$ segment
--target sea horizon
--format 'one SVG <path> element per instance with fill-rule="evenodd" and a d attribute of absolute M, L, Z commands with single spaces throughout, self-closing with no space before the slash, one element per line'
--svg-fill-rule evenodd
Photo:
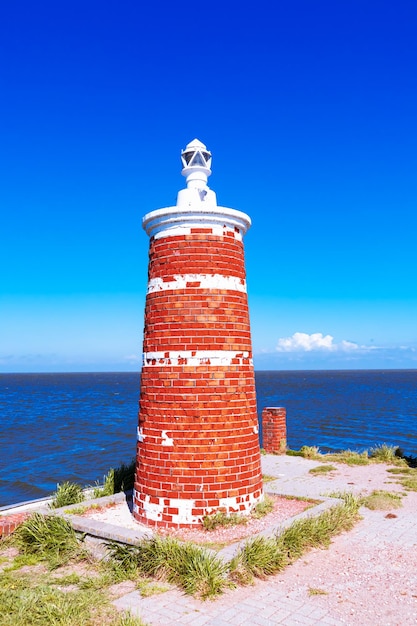
<path fill-rule="evenodd" d="M 85 486 L 100 482 L 109 469 L 131 461 L 136 452 L 136 437 L 140 387 L 140 370 L 136 371 L 56 372 L 0 373 L 0 505 L 46 496 L 55 491 L 57 483 L 69 480 Z M 255 370 L 258 417 L 260 424 L 260 442 L 262 446 L 262 410 L 266 407 L 280 406 L 286 408 L 288 448 L 298 450 L 304 445 L 318 446 L 322 453 L 349 449 L 361 451 L 383 444 L 398 447 L 408 456 L 417 456 L 417 369 L 376 369 L 286 370 Z"/>
<path fill-rule="evenodd" d="M 327 372 L 340 371 L 344 372 L 355 371 L 377 372 L 384 371 L 417 371 L 417 368 L 393 367 L 378 367 L 366 368 L 362 367 L 354 368 L 344 368 L 338 367 L 336 368 L 254 368 L 254 372 Z M 98 373 L 121 374 L 130 374 L 141 373 L 141 369 L 135 370 L 109 369 L 75 370 L 59 370 L 53 371 L 49 370 L 35 371 L 20 371 L 0 372 L 0 376 L 3 375 L 50 374 L 94 374 Z"/>

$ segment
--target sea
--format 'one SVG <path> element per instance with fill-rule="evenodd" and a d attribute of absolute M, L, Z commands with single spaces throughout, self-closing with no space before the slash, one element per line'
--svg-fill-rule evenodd
<path fill-rule="evenodd" d="M 0 507 L 50 495 L 61 482 L 68 480 L 86 486 L 100 483 L 109 469 L 131 461 L 135 454 L 137 417 L 140 379 L 139 373 L 91 373 L 33 374 L 0 374 Z M 298 449 L 304 445 L 317 446 L 323 452 L 349 449 L 361 452 L 383 443 L 400 447 L 404 454 L 417 457 L 417 370 L 349 371 L 256 371 L 256 384 L 259 419 L 264 407 L 285 407 L 287 414 L 287 442 L 290 449 Z"/>

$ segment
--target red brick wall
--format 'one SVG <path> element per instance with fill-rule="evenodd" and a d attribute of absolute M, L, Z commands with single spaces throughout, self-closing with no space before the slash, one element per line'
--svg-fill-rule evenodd
<path fill-rule="evenodd" d="M 31 515 L 25 511 L 21 513 L 17 513 L 5 515 L 0 515 L 0 538 L 5 537 L 13 533 L 20 524 Z"/>
<path fill-rule="evenodd" d="M 281 407 L 269 407 L 263 409 L 262 416 L 262 428 L 263 448 L 267 453 L 274 454 L 285 454 L 287 445 L 286 436 L 286 409 Z"/>
<path fill-rule="evenodd" d="M 238 277 L 244 286 L 245 275 L 243 243 L 233 230 L 226 230 L 222 236 L 213 235 L 211 228 L 191 229 L 190 234 L 151 239 L 149 254 L 149 280 L 158 279 L 168 282 L 175 280 L 175 276 L 196 275 L 184 288 L 165 289 L 147 294 L 145 310 L 144 353 L 158 352 L 162 358 L 146 358 L 141 376 L 139 424 L 140 435 L 137 448 L 137 468 L 134 499 L 134 517 L 143 523 L 159 526 L 193 526 L 200 522 L 203 516 L 219 508 L 247 512 L 262 496 L 262 485 L 255 389 L 247 295 L 245 290 L 201 288 L 198 275 L 217 275 Z M 190 365 L 189 356 L 209 352 L 212 356 Z M 171 358 L 172 351 L 188 353 L 182 358 Z M 226 356 L 226 363 L 221 362 L 222 353 Z"/>

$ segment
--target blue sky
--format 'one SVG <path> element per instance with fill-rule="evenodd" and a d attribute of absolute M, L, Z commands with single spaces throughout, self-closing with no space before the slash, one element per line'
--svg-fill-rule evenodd
<path fill-rule="evenodd" d="M 417 5 L 414 0 L 393 2 L 364 0 L 267 2 L 155 3 L 73 0 L 29 2 L 17 0 L 2 7 L 0 22 L 0 212 L 0 372 L 137 370 L 140 362 L 148 241 L 140 222 L 146 212 L 175 203 L 176 193 L 182 186 L 180 150 L 196 136 L 213 152 L 213 173 L 208 184 L 216 191 L 219 204 L 249 213 L 254 224 L 244 238 L 255 363 L 257 369 L 417 368 L 417 216 Z"/>

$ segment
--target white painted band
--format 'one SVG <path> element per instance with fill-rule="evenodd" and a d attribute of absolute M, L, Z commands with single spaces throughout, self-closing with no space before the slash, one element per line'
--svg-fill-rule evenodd
<path fill-rule="evenodd" d="M 143 354 L 143 367 L 156 365 L 169 366 L 185 365 L 192 366 L 206 365 L 217 366 L 228 366 L 232 365 L 232 361 L 242 364 L 246 361 L 249 365 L 253 365 L 253 359 L 249 357 L 249 353 L 246 351 L 239 352 L 235 351 L 224 351 L 220 350 L 216 351 L 188 351 L 162 351 L 148 352 Z"/>
<path fill-rule="evenodd" d="M 184 207 L 173 206 L 155 210 L 145 215 L 142 221 L 142 225 L 149 236 L 157 238 L 168 236 L 176 236 L 182 234 L 190 234 L 191 228 L 213 228 L 213 234 L 218 234 L 222 235 L 231 230 L 235 232 L 235 236 L 241 239 L 251 225 L 251 220 L 248 215 L 240 211 L 234 209 L 213 205 L 207 208 L 191 207 L 188 209 Z"/>
<path fill-rule="evenodd" d="M 190 226 L 177 226 L 157 232 L 154 236 L 155 240 L 166 237 L 183 236 L 181 237 L 192 235 L 191 228 L 201 228 L 203 225 L 196 223 Z M 230 230 L 223 226 L 209 225 L 211 229 L 213 235 L 219 237 L 223 237 L 227 234 L 230 234 Z M 243 238 L 241 232 L 232 231 L 234 236 L 235 240 L 242 242 Z"/>
<path fill-rule="evenodd" d="M 134 508 L 134 512 L 139 513 L 139 508 L 135 502 L 142 502 L 143 514 L 145 518 L 156 522 L 161 521 L 164 513 L 168 508 L 174 508 L 178 510 L 178 514 L 172 514 L 172 524 L 182 524 L 197 525 L 201 523 L 202 516 L 197 516 L 192 514 L 192 510 L 196 507 L 196 502 L 192 499 L 185 499 L 169 498 L 167 503 L 166 497 L 158 497 L 158 503 L 150 503 L 150 496 L 134 490 L 133 496 Z M 218 510 L 225 510 L 227 514 L 237 512 L 244 515 L 249 515 L 257 503 L 261 502 L 264 498 L 263 491 L 255 498 L 254 493 L 249 493 L 245 496 L 240 496 L 228 497 L 220 499 L 218 507 L 206 507 L 205 511 L 205 515 L 214 513 Z"/>
<path fill-rule="evenodd" d="M 147 294 L 161 291 L 187 289 L 187 283 L 199 283 L 192 286 L 195 288 L 225 290 L 238 291 L 246 294 L 246 280 L 233 276 L 225 276 L 218 274 L 186 274 L 182 275 L 174 275 L 174 280 L 165 281 L 161 278 L 154 278 L 149 281 Z"/>

